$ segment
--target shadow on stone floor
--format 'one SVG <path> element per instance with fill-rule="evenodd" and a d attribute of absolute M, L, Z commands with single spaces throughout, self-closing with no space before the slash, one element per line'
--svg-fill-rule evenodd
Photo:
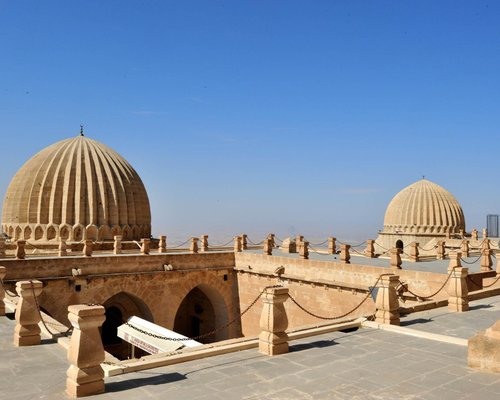
<path fill-rule="evenodd" d="M 106 383 L 105 386 L 105 392 L 117 392 L 127 390 L 134 388 L 145 386 L 158 385 L 175 382 L 187 379 L 184 375 L 178 373 L 156 374 L 155 372 L 154 376 L 150 376 L 142 378 L 137 378 L 114 382 Z"/>
<path fill-rule="evenodd" d="M 294 352 L 306 350 L 314 348 L 323 348 L 328 347 L 339 344 L 333 340 L 321 340 L 315 342 L 300 344 L 292 345 L 288 348 L 290 352 Z"/>
<path fill-rule="evenodd" d="M 494 307 L 490 304 L 479 304 L 477 305 L 471 306 L 470 305 L 469 310 L 486 309 Z"/>
<path fill-rule="evenodd" d="M 402 321 L 400 322 L 400 326 L 408 326 L 416 324 L 420 324 L 432 322 L 432 319 L 417 318 L 417 319 L 410 320 L 406 321 Z"/>

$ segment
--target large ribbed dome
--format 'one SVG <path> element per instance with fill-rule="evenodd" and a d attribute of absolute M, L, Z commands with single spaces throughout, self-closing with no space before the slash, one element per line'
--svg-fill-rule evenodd
<path fill-rule="evenodd" d="M 138 239 L 151 236 L 151 220 L 149 200 L 144 186 L 138 174 L 125 159 L 108 147 L 96 141 L 82 135 L 53 144 L 41 151 L 23 165 L 11 181 L 4 200 L 2 216 L 2 229 L 15 239 L 24 238 L 30 240 L 56 240 L 61 237 L 76 241 L 86 238 L 102 240 L 110 239 L 115 235 L 121 235 L 126 239 Z"/>
<path fill-rule="evenodd" d="M 431 234 L 458 233 L 462 230 L 465 230 L 465 221 L 463 212 L 461 207 L 453 195 L 442 187 L 426 179 L 422 179 L 400 191 L 391 201 L 387 208 L 384 220 L 384 233 L 406 233 Z"/>

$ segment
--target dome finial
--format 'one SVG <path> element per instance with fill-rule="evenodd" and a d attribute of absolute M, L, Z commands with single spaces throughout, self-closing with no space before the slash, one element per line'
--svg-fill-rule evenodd
<path fill-rule="evenodd" d="M 422 175 L 422 179 L 425 180 L 425 175 Z"/>
<path fill-rule="evenodd" d="M 80 127 L 80 136 L 84 136 L 84 125 L 81 124 Z"/>

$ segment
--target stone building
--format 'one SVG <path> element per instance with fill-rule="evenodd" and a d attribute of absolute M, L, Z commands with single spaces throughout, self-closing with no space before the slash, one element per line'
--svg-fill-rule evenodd
<path fill-rule="evenodd" d="M 377 251 L 382 254 L 386 250 L 394 247 L 403 248 L 411 243 L 416 242 L 423 248 L 433 247 L 438 241 L 453 238 L 462 238 L 465 234 L 465 220 L 463 211 L 459 203 L 451 193 L 442 187 L 426 179 L 422 179 L 408 186 L 395 195 L 387 207 L 384 219 L 384 226 L 376 241 Z"/>
<path fill-rule="evenodd" d="M 125 240 L 137 240 L 151 235 L 151 217 L 148 196 L 140 177 L 131 165 L 117 153 L 103 144 L 81 135 L 61 141 L 42 150 L 25 163 L 12 179 L 5 196 L 2 215 L 2 229 L 14 240 L 23 239 L 40 243 L 58 242 L 61 238 L 75 242 L 85 239 L 96 240 L 110 240 L 115 235 L 122 235 Z"/>

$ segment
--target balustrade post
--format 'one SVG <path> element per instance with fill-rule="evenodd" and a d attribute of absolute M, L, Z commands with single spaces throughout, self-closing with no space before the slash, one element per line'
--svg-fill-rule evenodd
<path fill-rule="evenodd" d="M 268 236 L 268 239 L 272 240 L 271 241 L 271 245 L 274 249 L 275 245 L 275 235 L 274 233 L 270 233 Z"/>
<path fill-rule="evenodd" d="M 364 253 L 366 257 L 373 258 L 375 257 L 375 250 L 374 246 L 375 240 L 367 240 L 367 245 L 365 250 Z"/>
<path fill-rule="evenodd" d="M 336 238 L 334 237 L 329 237 L 328 240 L 328 254 L 336 254 L 337 249 L 336 248 Z"/>
<path fill-rule="evenodd" d="M 191 240 L 190 248 L 190 252 L 194 254 L 198 253 L 198 238 L 194 237 L 192 237 Z"/>
<path fill-rule="evenodd" d="M 341 244 L 340 249 L 341 247 L 340 254 L 340 260 L 345 263 L 350 263 L 350 252 L 349 250 L 351 246 L 347 244 Z"/>
<path fill-rule="evenodd" d="M 162 235 L 159 237 L 158 252 L 159 253 L 166 253 L 167 251 L 167 237 L 166 235 Z"/>
<path fill-rule="evenodd" d="M 93 244 L 92 240 L 85 239 L 84 242 L 83 255 L 87 257 L 88 257 L 92 256 L 93 250 Z"/>
<path fill-rule="evenodd" d="M 6 294 L 3 286 L 3 279 L 5 278 L 6 274 L 6 268 L 2 266 L 0 266 L 0 282 L 1 280 L 0 289 L 0 316 L 4 316 L 5 314 L 5 303 L 4 299 Z"/>
<path fill-rule="evenodd" d="M 263 253 L 267 255 L 272 255 L 272 252 L 273 248 L 271 239 L 268 238 L 264 240 L 263 247 Z"/>
<path fill-rule="evenodd" d="M 301 259 L 309 259 L 309 252 L 308 248 L 309 246 L 309 242 L 307 241 L 302 241 L 301 244 L 299 251 L 299 255 Z"/>
<path fill-rule="evenodd" d="M 466 239 L 462 241 L 461 246 L 461 250 L 463 257 L 469 257 L 469 252 L 470 250 L 469 245 L 469 241 Z"/>
<path fill-rule="evenodd" d="M 448 292 L 449 296 L 448 301 L 448 310 L 454 312 L 463 312 L 469 310 L 467 278 L 468 272 L 468 268 L 460 267 L 456 267 L 450 272 L 451 274 L 448 287 Z"/>
<path fill-rule="evenodd" d="M 0 237 L 0 257 L 5 257 L 6 253 L 5 246 L 6 248 L 5 239 L 4 237 Z"/>
<path fill-rule="evenodd" d="M 65 239 L 63 238 L 61 238 L 59 243 L 58 252 L 59 257 L 63 257 L 67 256 L 67 244 Z"/>
<path fill-rule="evenodd" d="M 482 230 L 482 238 L 485 239 L 488 237 L 487 230 L 488 229 L 484 228 Z"/>
<path fill-rule="evenodd" d="M 437 244 L 436 254 L 436 258 L 439 260 L 441 260 L 445 259 L 446 254 L 445 251 L 445 241 L 438 241 Z"/>
<path fill-rule="evenodd" d="M 150 239 L 146 238 L 142 238 L 144 239 L 141 239 L 141 254 L 145 255 L 149 255 L 150 251 Z"/>
<path fill-rule="evenodd" d="M 105 387 L 104 382 L 104 372 L 100 364 L 105 361 L 105 354 L 99 329 L 105 319 L 105 308 L 100 305 L 72 305 L 68 307 L 68 318 L 74 329 L 71 337 L 70 344 L 67 355 L 70 365 L 67 371 L 66 392 L 70 397 L 80 397 L 99 394 L 104 392 Z"/>
<path fill-rule="evenodd" d="M 235 236 L 234 239 L 234 252 L 241 252 L 242 250 L 242 243 L 241 236 Z"/>
<path fill-rule="evenodd" d="M 378 289 L 375 303 L 376 305 L 375 322 L 383 324 L 400 325 L 399 301 L 396 289 L 399 283 L 399 276 L 391 274 L 392 275 L 382 275 L 377 285 Z"/>
<path fill-rule="evenodd" d="M 492 250 L 488 248 L 483 248 L 481 251 L 480 267 L 480 271 L 483 272 L 491 271 L 493 263 L 492 264 L 492 259 L 491 254 L 492 256 Z"/>
<path fill-rule="evenodd" d="M 297 249 L 296 244 L 294 240 L 290 238 L 285 238 L 281 246 L 281 251 L 284 253 L 296 253 L 297 251 Z"/>
<path fill-rule="evenodd" d="M 205 234 L 201 236 L 201 241 L 200 239 L 201 245 L 200 251 L 203 252 L 208 252 L 209 250 L 208 237 L 210 236 L 207 234 Z"/>
<path fill-rule="evenodd" d="M 391 269 L 401 269 L 401 266 L 402 262 L 401 257 L 402 249 L 398 248 L 394 248 L 390 249 L 390 265 Z"/>
<path fill-rule="evenodd" d="M 26 255 L 25 250 L 26 241 L 24 240 L 19 240 L 21 239 L 17 240 L 16 245 L 15 255 L 16 259 L 25 259 Z"/>
<path fill-rule="evenodd" d="M 248 235 L 246 234 L 242 234 L 241 236 L 242 250 L 247 250 L 248 248 Z"/>
<path fill-rule="evenodd" d="M 417 242 L 413 242 L 410 246 L 410 260 L 414 262 L 419 262 L 419 243 Z"/>
<path fill-rule="evenodd" d="M 288 351 L 288 336 L 286 332 L 288 325 L 288 320 L 284 304 L 288 297 L 288 288 L 281 287 L 275 288 L 266 288 L 262 296 L 263 307 L 260 319 L 259 352 L 270 356 L 287 353 Z"/>
<path fill-rule="evenodd" d="M 500 373 L 500 320 L 497 320 L 493 325 L 485 330 L 479 332 L 468 340 L 468 366 L 474 368 L 495 373 Z"/>
<path fill-rule="evenodd" d="M 15 316 L 16 323 L 14 335 L 14 346 L 23 346 L 36 345 L 40 344 L 41 338 L 39 325 L 40 319 L 40 314 L 37 305 L 37 297 L 41 294 L 43 287 L 42 281 L 34 280 L 32 281 L 20 281 L 16 283 L 16 291 L 20 297 L 20 298 L 16 307 Z"/>
<path fill-rule="evenodd" d="M 113 253 L 116 254 L 121 254 L 122 252 L 122 236 L 120 235 L 115 235 L 114 238 Z"/>

